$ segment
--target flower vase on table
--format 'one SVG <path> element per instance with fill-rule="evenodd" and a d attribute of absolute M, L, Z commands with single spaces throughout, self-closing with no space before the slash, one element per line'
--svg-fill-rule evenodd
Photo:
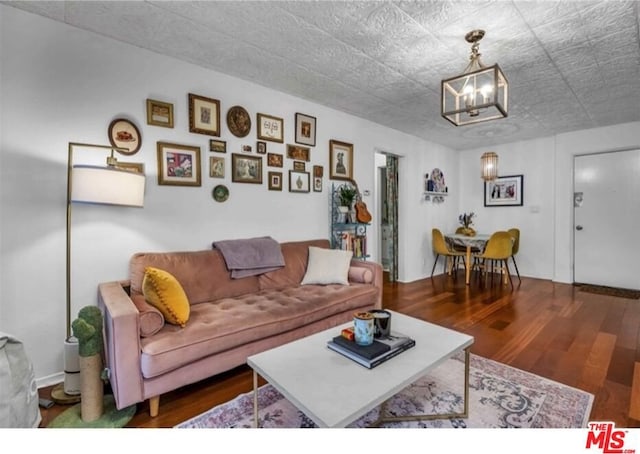
<path fill-rule="evenodd" d="M 456 232 L 467 236 L 475 236 L 476 234 L 475 230 L 471 226 L 473 223 L 473 219 L 476 213 L 472 212 L 468 214 L 466 213 L 459 215 L 459 223 L 463 226 Z"/>

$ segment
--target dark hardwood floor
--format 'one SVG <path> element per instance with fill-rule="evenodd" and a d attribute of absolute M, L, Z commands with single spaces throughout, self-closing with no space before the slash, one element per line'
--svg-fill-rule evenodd
<path fill-rule="evenodd" d="M 592 393 L 595 397 L 590 421 L 613 421 L 619 427 L 640 427 L 640 300 L 606 296 L 583 292 L 572 285 L 522 277 L 521 285 L 514 275 L 514 291 L 507 285 L 482 285 L 473 278 L 471 285 L 465 286 L 463 273 L 456 276 L 439 276 L 410 283 L 385 283 L 383 302 L 384 307 L 475 336 L 474 353 Z M 128 427 L 171 427 L 252 389 L 252 372 L 246 365 L 160 397 L 160 415 L 152 419 L 148 413 L 148 403 L 141 403 Z M 56 405 L 48 410 L 42 409 L 42 428 L 67 407 Z M 50 387 L 39 390 L 42 397 L 50 397 Z M 637 381 L 633 387 L 634 374 Z"/>

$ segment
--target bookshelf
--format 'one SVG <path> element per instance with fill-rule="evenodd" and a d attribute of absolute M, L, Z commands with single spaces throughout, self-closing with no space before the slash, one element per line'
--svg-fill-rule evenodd
<path fill-rule="evenodd" d="M 355 259 L 366 260 L 369 256 L 367 252 L 367 229 L 370 224 L 355 222 L 347 222 L 351 219 L 342 219 L 345 215 L 338 210 L 339 202 L 337 191 L 339 187 L 332 183 L 330 198 L 330 229 L 331 235 L 330 242 L 333 249 L 351 250 Z M 346 216 L 355 219 L 355 216 L 352 211 Z"/>

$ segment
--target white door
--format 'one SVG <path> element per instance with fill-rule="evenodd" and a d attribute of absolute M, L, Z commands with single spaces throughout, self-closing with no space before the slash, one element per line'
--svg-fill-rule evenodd
<path fill-rule="evenodd" d="M 640 254 L 640 150 L 627 151 L 578 156 L 574 158 L 574 282 L 632 289 L 640 289 L 640 274 L 637 265 Z"/>

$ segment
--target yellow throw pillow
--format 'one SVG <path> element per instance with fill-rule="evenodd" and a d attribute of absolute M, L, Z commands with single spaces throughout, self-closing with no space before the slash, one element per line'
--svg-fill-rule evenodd
<path fill-rule="evenodd" d="M 152 267 L 146 267 L 142 285 L 143 294 L 148 303 L 157 308 L 163 315 L 166 322 L 184 327 L 189 319 L 190 311 L 190 305 L 187 297 L 182 287 L 175 277 L 166 271 Z"/>

